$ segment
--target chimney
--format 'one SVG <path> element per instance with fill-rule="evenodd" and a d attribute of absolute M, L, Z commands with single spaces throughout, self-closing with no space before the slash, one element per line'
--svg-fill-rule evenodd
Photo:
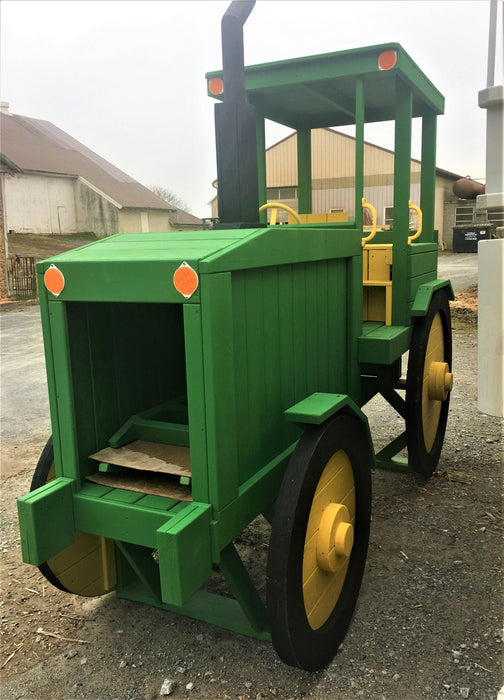
<path fill-rule="evenodd" d="M 0 113 L 9 115 L 10 114 L 9 109 L 10 106 L 8 102 L 4 101 L 1 101 L 0 104 Z"/>

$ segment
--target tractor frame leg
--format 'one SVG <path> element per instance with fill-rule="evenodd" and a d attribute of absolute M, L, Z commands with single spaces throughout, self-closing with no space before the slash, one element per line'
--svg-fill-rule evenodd
<path fill-rule="evenodd" d="M 200 589 L 183 605 L 179 606 L 163 602 L 159 577 L 159 567 L 150 549 L 116 541 L 117 593 L 118 597 L 146 603 L 165 610 L 210 623 L 223 628 L 263 640 L 272 640 L 268 628 L 266 609 L 233 543 L 228 544 L 222 551 L 218 566 L 224 577 L 234 598 L 226 597 Z"/>
<path fill-rule="evenodd" d="M 396 391 L 406 389 L 406 381 L 401 378 L 401 358 L 389 366 L 377 365 L 367 365 L 363 367 L 363 372 L 361 376 L 363 393 L 367 401 L 377 394 L 382 396 L 404 420 L 406 416 L 405 399 Z M 376 454 L 376 467 L 401 472 L 413 472 L 406 458 L 397 456 L 406 446 L 406 430 L 396 437 Z"/>

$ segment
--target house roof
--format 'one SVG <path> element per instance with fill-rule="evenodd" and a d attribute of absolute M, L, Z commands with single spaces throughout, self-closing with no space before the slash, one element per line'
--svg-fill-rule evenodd
<path fill-rule="evenodd" d="M 200 219 L 175 207 L 161 199 L 144 186 L 50 122 L 9 113 L 2 110 L 0 122 L 1 133 L 0 150 L 2 158 L 11 169 L 23 172 L 36 172 L 81 177 L 121 207 L 164 210 L 172 212 L 170 219 L 174 219 L 176 224 L 201 224 Z"/>

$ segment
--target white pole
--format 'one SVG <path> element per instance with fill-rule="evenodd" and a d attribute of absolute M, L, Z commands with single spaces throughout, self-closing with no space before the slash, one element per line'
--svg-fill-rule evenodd
<path fill-rule="evenodd" d="M 504 416 L 504 239 L 479 241 L 478 248 L 478 405 L 480 411 L 497 416 Z M 498 6 L 503 7 L 502 1 L 498 4 L 497 0 L 491 0 L 490 12 L 487 87 L 478 93 L 478 105 L 487 110 L 486 149 L 486 185 L 485 194 L 477 197 L 476 208 L 490 211 L 504 211 L 504 85 L 495 85 L 495 71 L 497 32 L 497 18 Z M 504 26 L 504 15 L 502 21 Z"/>

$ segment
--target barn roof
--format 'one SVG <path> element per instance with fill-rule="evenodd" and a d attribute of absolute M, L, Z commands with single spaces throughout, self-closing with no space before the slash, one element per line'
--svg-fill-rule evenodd
<path fill-rule="evenodd" d="M 165 202 L 144 186 L 50 122 L 1 111 L 1 130 L 0 151 L 2 158 L 10 169 L 23 172 L 37 172 L 81 177 L 121 207 L 164 210 L 172 212 L 172 216 L 181 224 L 201 224 L 200 219 Z"/>

